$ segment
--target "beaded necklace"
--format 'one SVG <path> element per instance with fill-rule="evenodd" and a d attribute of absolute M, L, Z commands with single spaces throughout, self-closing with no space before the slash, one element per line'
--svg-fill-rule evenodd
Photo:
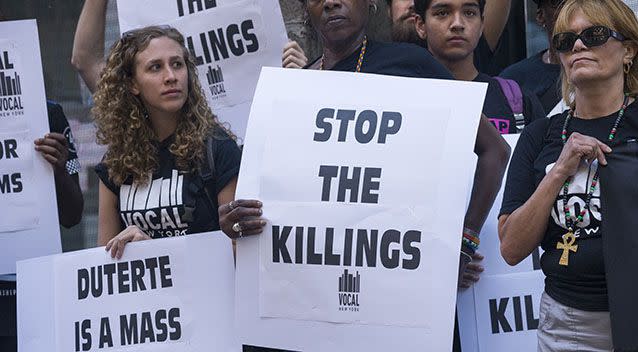
<path fill-rule="evenodd" d="M 361 72 L 361 70 L 368 43 L 367 35 L 365 35 L 363 39 L 362 46 L 360 51 L 358 60 L 355 72 Z M 324 70 L 324 55 L 323 54 L 321 58 L 319 70 Z"/>
<path fill-rule="evenodd" d="M 576 238 L 574 234 L 574 229 L 577 224 L 583 221 L 584 216 L 589 209 L 592 197 L 597 187 L 599 175 L 599 171 L 597 168 L 588 191 L 584 207 L 581 210 L 575 221 L 571 220 L 571 214 L 567 202 L 569 186 L 574 176 L 567 179 L 564 184 L 562 192 L 563 196 L 562 202 L 565 214 L 565 222 L 569 231 L 561 237 L 563 242 L 557 242 L 557 249 L 562 249 L 563 252 L 559 261 L 559 265 L 568 266 L 569 251 L 576 252 L 579 245 L 575 245 Z M 612 141 L 616 135 L 617 129 L 627 107 L 629 96 L 625 93 L 624 101 L 608 137 L 608 141 Z M 570 119 L 573 117 L 573 111 L 570 109 L 563 126 L 561 137 L 564 146 L 567 141 L 567 130 Z"/>

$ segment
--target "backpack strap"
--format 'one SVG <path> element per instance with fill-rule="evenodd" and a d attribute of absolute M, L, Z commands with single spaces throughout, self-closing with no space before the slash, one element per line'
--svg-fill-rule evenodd
<path fill-rule="evenodd" d="M 214 143 L 212 135 L 206 136 L 205 145 L 204 156 L 201 164 L 200 165 L 200 173 L 203 183 L 205 193 L 211 207 L 215 208 L 216 203 L 212 197 L 212 196 L 216 196 L 215 189 L 214 181 L 215 167 L 214 154 L 216 153 L 217 143 Z"/>
<path fill-rule="evenodd" d="M 523 114 L 523 96 L 522 91 L 519 85 L 516 81 L 499 77 L 494 77 L 499 84 L 506 98 L 515 118 L 517 131 L 520 133 L 525 125 L 525 118 Z"/>

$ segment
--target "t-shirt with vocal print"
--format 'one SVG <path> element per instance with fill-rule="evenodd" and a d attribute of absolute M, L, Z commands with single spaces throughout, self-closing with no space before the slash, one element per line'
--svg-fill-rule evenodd
<path fill-rule="evenodd" d="M 601 227 L 601 220 L 605 210 L 601 208 L 600 195 L 603 191 L 598 183 L 582 222 L 575 225 L 575 234 L 577 238 L 573 245 L 578 245 L 576 252 L 570 251 L 568 257 L 568 267 L 558 264 L 564 249 L 557 248 L 557 243 L 563 243 L 562 237 L 567 231 L 563 201 L 563 189 L 562 186 L 552 206 L 547 228 L 541 244 L 544 252 L 541 258 L 541 267 L 546 276 L 545 283 L 545 291 L 558 302 L 573 308 L 589 311 L 608 311 L 608 301 L 602 236 L 606 235 Z M 511 214 L 528 200 L 544 177 L 555 164 L 563 148 L 561 133 L 567 112 L 549 118 L 535 121 L 524 129 L 513 154 L 509 170 L 500 214 Z M 599 166 L 596 160 L 589 164 L 582 161 L 568 189 L 567 200 L 571 219 L 575 222 L 576 218 L 583 208 L 595 173 Z M 582 119 L 575 117 L 569 120 L 568 135 L 575 132 L 594 137 L 603 142 L 607 142 L 610 131 L 618 115 L 617 112 L 608 116 L 595 119 Z M 624 140 L 638 137 L 638 103 L 632 103 L 627 108 L 618 129 L 616 140 Z"/>
<path fill-rule="evenodd" d="M 157 144 L 159 167 L 150 177 L 146 185 L 134 184 L 130 178 L 119 187 L 110 180 L 106 165 L 102 163 L 96 166 L 96 172 L 101 181 L 117 196 L 121 229 L 134 224 L 153 238 L 171 237 L 210 231 L 219 230 L 217 195 L 230 181 L 238 175 L 241 153 L 235 141 L 227 137 L 213 140 L 217 145 L 213 148 L 214 152 L 215 171 L 213 180 L 215 192 L 207 192 L 203 179 L 196 173 L 179 170 L 175 162 L 175 158 L 169 149 L 174 140 L 173 136 Z"/>

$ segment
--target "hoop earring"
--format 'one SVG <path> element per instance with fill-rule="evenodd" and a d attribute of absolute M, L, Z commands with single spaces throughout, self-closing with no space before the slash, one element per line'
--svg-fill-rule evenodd
<path fill-rule="evenodd" d="M 625 75 L 629 74 L 633 65 L 633 61 L 629 61 L 623 65 L 623 70 Z"/>
<path fill-rule="evenodd" d="M 378 10 L 378 6 L 375 1 L 371 5 L 372 10 L 373 14 L 377 14 Z"/>

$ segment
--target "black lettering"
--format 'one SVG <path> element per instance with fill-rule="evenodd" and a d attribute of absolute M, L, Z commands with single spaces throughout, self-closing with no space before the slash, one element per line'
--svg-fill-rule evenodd
<path fill-rule="evenodd" d="M 340 254 L 333 254 L 334 234 L 334 228 L 326 228 L 325 244 L 324 249 L 325 247 L 325 265 L 336 265 L 336 266 L 340 265 Z"/>
<path fill-rule="evenodd" d="M 397 112 L 382 112 L 381 124 L 379 134 L 378 143 L 385 144 L 387 136 L 396 134 L 400 129 L 402 122 L 402 115 Z"/>
<path fill-rule="evenodd" d="M 227 28 L 226 32 L 227 38 L 227 42 L 233 55 L 237 56 L 241 56 L 245 53 L 245 49 L 243 43 L 241 39 L 239 26 L 234 23 Z M 239 36 L 240 38 L 235 38 Z"/>
<path fill-rule="evenodd" d="M 397 249 L 389 250 L 392 243 L 400 244 L 400 239 L 401 233 L 396 230 L 388 230 L 382 235 L 380 249 L 381 262 L 384 267 L 388 269 L 393 269 L 399 266 L 400 255 L 400 251 Z"/>
<path fill-rule="evenodd" d="M 177 0 L 178 14 L 179 18 L 180 17 L 184 16 L 184 11 L 183 7 L 182 0 Z"/>
<path fill-rule="evenodd" d="M 162 309 L 156 312 L 155 317 L 155 327 L 158 332 L 156 336 L 156 342 L 163 342 L 167 340 L 168 336 L 168 327 L 166 322 L 163 321 L 167 319 L 167 314 L 166 310 Z"/>
<path fill-rule="evenodd" d="M 346 142 L 347 132 L 349 122 L 355 120 L 356 110 L 338 110 L 337 114 L 336 119 L 341 121 L 339 130 L 338 141 L 341 142 Z"/>
<path fill-rule="evenodd" d="M 403 238 L 403 252 L 407 255 L 411 256 L 411 259 L 403 259 L 402 268 L 408 270 L 414 270 L 418 268 L 420 264 L 420 250 L 417 246 L 412 244 L 420 243 L 421 239 L 421 232 L 419 231 L 413 230 L 406 232 Z"/>
<path fill-rule="evenodd" d="M 512 298 L 512 300 L 514 311 L 515 325 L 516 331 L 523 331 L 523 323 L 522 319 L 521 302 L 520 297 L 517 296 Z"/>
<path fill-rule="evenodd" d="M 12 192 L 11 191 L 11 182 L 10 175 L 5 175 L 7 174 L 3 175 L 2 174 L 2 178 L 0 178 L 0 193 L 4 194 Z"/>
<path fill-rule="evenodd" d="M 298 264 L 303 264 L 303 245 L 304 227 L 300 226 L 295 228 L 295 263 Z"/>
<path fill-rule="evenodd" d="M 360 143 L 364 144 L 369 143 L 373 139 L 376 132 L 377 122 L 377 115 L 374 111 L 370 110 L 363 110 L 359 115 L 356 121 L 355 128 L 355 139 Z M 367 132 L 363 131 L 365 122 L 369 123 L 368 124 Z"/>
<path fill-rule="evenodd" d="M 80 322 L 78 321 L 79 322 L 75 322 L 75 351 L 78 352 L 80 351 Z"/>
<path fill-rule="evenodd" d="M 246 20 L 242 22 L 241 27 L 243 37 L 247 42 L 246 49 L 248 53 L 252 53 L 259 50 L 259 44 L 257 36 L 253 33 L 249 31 L 255 28 L 252 20 Z"/>
<path fill-rule="evenodd" d="M 153 257 L 154 258 L 149 258 L 145 259 L 146 268 L 148 269 L 150 275 L 151 287 L 152 289 L 156 289 L 157 286 L 156 279 L 155 269 L 158 267 L 158 263 L 157 258 Z"/>
<path fill-rule="evenodd" d="M 187 46 L 191 54 L 194 59 L 196 66 L 201 66 L 204 62 L 203 58 L 196 53 L 192 38 L 193 37 L 189 36 L 186 38 Z"/>
<path fill-rule="evenodd" d="M 325 108 L 320 110 L 317 114 L 316 121 L 316 127 L 323 131 L 320 133 L 315 131 L 313 140 L 319 142 L 325 142 L 329 140 L 332 132 L 332 127 L 331 123 L 324 121 L 327 119 L 331 119 L 334 117 L 335 111 L 334 109 Z"/>
<path fill-rule="evenodd" d="M 536 330 L 538 327 L 539 323 L 539 319 L 534 317 L 534 313 L 532 296 L 527 294 L 524 298 L 526 315 L 527 325 L 527 329 L 530 330 Z"/>
<path fill-rule="evenodd" d="M 158 258 L 159 263 L 161 288 L 173 287 L 172 286 L 172 280 L 170 277 L 171 273 L 169 256 L 163 256 Z"/>
<path fill-rule="evenodd" d="M 286 244 L 292 228 L 291 226 L 284 226 L 282 231 L 280 233 L 280 226 L 273 225 L 272 231 L 273 235 L 272 249 L 273 257 L 273 263 L 279 263 L 281 257 L 284 263 L 292 263 Z"/>
<path fill-rule="evenodd" d="M 358 201 L 359 184 L 361 173 L 361 167 L 353 167 L 353 174 L 352 178 L 348 178 L 348 171 L 349 167 L 343 165 L 340 170 L 338 191 L 337 198 L 337 202 L 344 202 L 346 190 L 350 190 L 350 202 L 355 203 Z"/>
<path fill-rule="evenodd" d="M 107 317 L 103 317 L 102 319 L 101 317 L 100 328 L 100 333 L 99 348 L 105 348 L 105 344 L 108 347 L 113 347 L 112 333 L 111 332 L 109 318 Z"/>
<path fill-rule="evenodd" d="M 321 253 L 315 253 L 315 237 L 316 227 L 307 227 L 307 264 L 311 264 L 320 265 L 322 264 L 322 257 Z"/>
<path fill-rule="evenodd" d="M 533 250 L 532 255 L 533 270 L 541 270 L 540 261 L 540 256 L 539 247 L 537 247 Z"/>
<path fill-rule="evenodd" d="M 346 229 L 345 232 L 344 244 L 343 265 L 346 266 L 350 266 L 352 262 L 352 253 L 353 233 L 353 229 Z"/>
<path fill-rule="evenodd" d="M 79 269 L 78 272 L 78 300 L 86 299 L 88 297 L 89 289 L 89 273 L 87 269 Z"/>
<path fill-rule="evenodd" d="M 374 204 L 378 203 L 379 193 L 372 193 L 372 191 L 378 191 L 380 188 L 380 180 L 382 168 L 365 168 L 363 181 L 361 201 L 363 203 Z"/>
<path fill-rule="evenodd" d="M 10 62 L 9 58 L 8 53 L 7 51 L 3 51 L 4 62 L 4 66 L 0 65 L 0 69 L 7 69 L 5 70 L 13 69 L 14 67 L 14 65 Z M 3 63 L 1 62 L 0 62 L 1 65 Z"/>
<path fill-rule="evenodd" d="M 208 32 L 209 37 L 211 46 L 213 50 L 213 55 L 216 61 L 220 61 L 220 54 L 225 59 L 229 59 L 228 49 L 225 42 L 225 38 L 223 29 L 217 29 L 217 34 L 212 30 Z"/>
<path fill-rule="evenodd" d="M 323 177 L 322 194 L 321 201 L 329 201 L 330 197 L 331 183 L 333 178 L 335 178 L 338 174 L 338 166 L 333 166 L 321 165 L 319 171 L 319 177 Z"/>
<path fill-rule="evenodd" d="M 505 311 L 506 311 L 509 298 L 505 297 L 500 299 L 497 306 L 497 299 L 490 299 L 489 301 L 492 332 L 494 334 L 500 333 L 500 329 L 499 326 L 502 327 L 503 332 L 511 332 L 513 331 L 510 325 L 505 316 Z"/>
<path fill-rule="evenodd" d="M 120 315 L 120 339 L 121 337 L 120 345 L 123 346 L 134 344 L 138 344 L 139 341 L 137 325 L 137 314 L 130 314 L 130 321 L 129 316 L 125 315 Z"/>
<path fill-rule="evenodd" d="M 102 294 L 103 289 L 102 268 L 101 266 L 96 267 L 92 267 L 90 268 L 91 288 L 91 293 L 93 297 L 97 298 L 101 296 Z M 97 269 L 97 274 L 96 272 Z"/>
<path fill-rule="evenodd" d="M 23 185 L 21 181 L 21 173 L 15 173 L 11 175 L 11 183 L 12 183 L 14 187 L 12 191 L 14 193 L 19 193 L 23 191 Z"/>
<path fill-rule="evenodd" d="M 3 141 L 3 143 L 0 143 L 0 160 L 4 158 L 4 159 L 19 158 L 17 152 L 16 153 L 17 147 L 17 141 L 14 139 L 8 139 Z"/>
<path fill-rule="evenodd" d="M 152 320 L 150 312 L 143 312 L 141 316 L 141 326 L 140 339 L 140 343 L 145 343 L 147 339 L 150 342 L 155 342 L 155 337 Z"/>
<path fill-rule="evenodd" d="M 201 0 L 187 0 L 189 9 L 189 13 L 192 14 L 196 11 L 198 11 L 198 12 L 203 10 Z M 195 10 L 193 5 L 197 5 L 197 10 Z"/>
<path fill-rule="evenodd" d="M 84 342 L 82 344 L 82 351 L 88 351 L 91 349 L 92 345 L 92 339 L 90 331 L 91 325 L 91 320 L 87 319 L 81 322 L 81 336 Z"/>
<path fill-rule="evenodd" d="M 113 294 L 113 274 L 115 273 L 116 269 L 116 265 L 113 263 L 109 264 L 104 265 L 104 273 L 106 277 L 107 275 L 107 286 L 108 294 L 111 295 Z"/>
<path fill-rule="evenodd" d="M 144 261 L 140 260 L 135 260 L 130 263 L 131 271 L 131 284 L 132 292 L 142 291 L 146 290 L 146 288 L 143 280 L 144 272 L 145 268 Z"/>
<path fill-rule="evenodd" d="M 366 229 L 358 229 L 357 232 L 356 255 L 355 264 L 357 266 L 363 266 L 363 257 L 365 253 L 367 267 L 376 267 L 377 242 L 378 238 L 378 230 L 370 230 L 370 237 Z"/>
<path fill-rule="evenodd" d="M 118 276 L 118 288 L 119 288 L 118 292 L 121 293 L 125 293 L 129 292 L 130 288 L 128 283 L 129 279 L 129 275 L 128 273 L 129 267 L 129 263 L 127 262 L 119 262 L 118 264 L 117 262 Z"/>
<path fill-rule="evenodd" d="M 174 308 L 170 309 L 168 314 L 169 320 L 169 327 L 173 329 L 169 336 L 171 341 L 175 341 L 180 339 L 181 337 L 181 325 L 178 319 L 176 319 L 180 317 L 180 312 L 179 308 Z"/>
<path fill-rule="evenodd" d="M 204 0 L 205 8 L 206 10 L 213 8 L 217 6 L 216 4 L 216 0 Z"/>
<path fill-rule="evenodd" d="M 208 65 L 212 62 L 208 45 L 208 42 L 206 37 L 206 33 L 200 33 L 200 40 L 203 50 L 205 61 Z"/>

